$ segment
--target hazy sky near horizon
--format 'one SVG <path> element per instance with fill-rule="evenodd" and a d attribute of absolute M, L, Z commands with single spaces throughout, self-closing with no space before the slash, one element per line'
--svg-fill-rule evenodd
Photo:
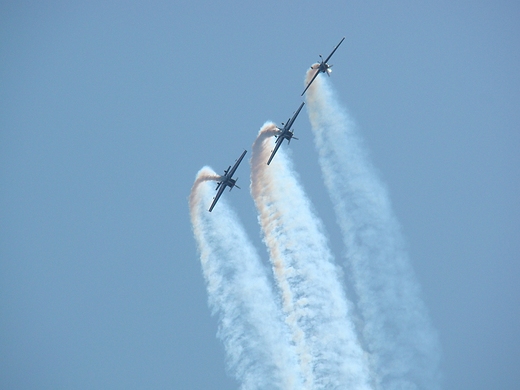
<path fill-rule="evenodd" d="M 216 338 L 217 323 L 208 310 L 207 296 L 189 218 L 187 198 L 196 173 L 206 164 L 221 174 L 253 141 L 265 121 L 285 122 L 299 106 L 307 68 L 347 37 L 332 59 L 331 85 L 357 124 L 373 162 L 388 189 L 427 306 L 441 342 L 444 389 L 513 389 L 520 381 L 516 364 L 520 358 L 520 203 L 518 199 L 520 176 L 520 49 L 519 4 L 506 1 L 416 3 L 412 1 L 246 2 L 153 1 L 149 2 L 95 1 L 86 3 L 18 1 L 0 4 L 0 387 L 15 389 L 131 389 L 154 388 L 197 389 L 236 389 L 240 385 L 226 373 L 224 348 Z M 330 200 L 323 186 L 306 109 L 294 124 L 296 140 L 287 148 L 303 185 L 327 229 L 332 250 L 339 260 L 343 250 Z M 242 189 L 223 194 L 232 203 L 263 259 L 267 259 L 249 189 L 249 166 L 245 159 L 237 172 Z"/>

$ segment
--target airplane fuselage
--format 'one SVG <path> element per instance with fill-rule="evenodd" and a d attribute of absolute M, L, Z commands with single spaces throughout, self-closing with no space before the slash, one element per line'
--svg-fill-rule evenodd
<path fill-rule="evenodd" d="M 322 61 L 323 62 L 319 63 L 317 67 L 315 66 L 317 65 L 311 66 L 311 69 L 317 69 L 318 73 L 326 73 L 331 71 L 330 66 L 326 63 Z"/>
<path fill-rule="evenodd" d="M 233 188 L 235 186 L 236 180 L 231 178 L 228 178 L 224 183 L 224 185 L 229 186 L 227 187 Z"/>
<path fill-rule="evenodd" d="M 231 187 L 231 188 L 235 186 L 236 180 L 232 178 L 225 176 L 221 176 L 218 181 L 217 188 L 215 189 L 217 189 L 221 186 L 226 186 Z"/>
<path fill-rule="evenodd" d="M 293 132 L 289 130 L 282 130 L 277 136 L 288 140 L 292 138 L 293 136 Z"/>

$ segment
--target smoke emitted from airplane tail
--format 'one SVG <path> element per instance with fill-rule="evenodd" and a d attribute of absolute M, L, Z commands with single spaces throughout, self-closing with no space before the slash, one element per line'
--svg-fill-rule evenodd
<path fill-rule="evenodd" d="M 270 167 L 265 164 L 273 146 L 272 137 L 274 124 L 266 123 L 262 128 L 253 146 L 251 161 L 251 192 L 259 213 L 259 221 L 263 232 L 264 240 L 269 252 L 276 281 L 282 296 L 282 304 L 298 355 L 306 389 L 350 388 L 357 389 L 368 389 L 368 365 L 355 333 L 346 298 L 340 282 L 340 275 L 328 246 L 322 226 L 300 184 L 289 160 L 281 147 Z"/>
<path fill-rule="evenodd" d="M 388 194 L 370 162 L 363 144 L 353 122 L 339 104 L 326 79 L 318 77 L 307 93 L 307 105 L 324 181 L 332 200 L 345 245 L 347 263 L 358 299 L 358 306 L 363 322 L 363 339 L 371 356 L 371 366 L 376 375 L 377 387 L 383 389 L 436 389 L 440 387 L 439 372 L 440 349 L 436 333 L 432 327 L 426 307 L 420 297 L 420 289 L 405 249 L 399 225 L 392 211 Z M 308 71 L 307 78 L 312 77 L 312 71 Z"/>
<path fill-rule="evenodd" d="M 301 95 L 303 96 L 307 90 L 307 89 L 312 88 L 313 88 L 311 83 L 309 86 L 309 84 L 313 78 L 319 71 L 320 64 L 318 63 L 314 63 L 307 72 L 304 80 L 305 88 Z"/>
<path fill-rule="evenodd" d="M 198 195 L 201 196 L 197 190 L 202 183 L 208 181 L 218 181 L 220 178 L 220 176 L 216 174 L 213 170 L 208 167 L 204 167 L 204 168 L 200 170 L 192 187 L 189 198 L 189 202 L 190 210 L 194 208 L 196 204 L 199 200 Z"/>
<path fill-rule="evenodd" d="M 317 62 L 313 63 L 315 64 L 312 64 L 310 69 L 305 74 L 305 86 L 307 86 L 312 79 L 316 73 L 316 71 L 320 66 L 321 65 Z"/>
<path fill-rule="evenodd" d="M 241 389 L 302 389 L 302 379 L 292 341 L 268 278 L 267 273 L 234 212 L 229 207 L 225 199 L 221 199 L 218 207 L 211 214 L 206 210 L 214 191 L 207 181 L 219 178 L 207 167 L 200 171 L 194 184 L 189 199 L 190 213 L 194 233 L 198 246 L 203 273 L 207 288 L 210 308 L 219 319 L 218 337 L 222 340 L 226 351 L 229 370 L 241 384 Z"/>

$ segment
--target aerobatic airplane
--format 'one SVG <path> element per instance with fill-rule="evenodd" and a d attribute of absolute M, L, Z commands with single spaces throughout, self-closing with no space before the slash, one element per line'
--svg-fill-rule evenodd
<path fill-rule="evenodd" d="M 305 103 L 303 101 L 298 109 L 285 125 L 282 123 L 284 125 L 283 129 L 276 127 L 279 132 L 275 137 L 277 137 L 276 145 L 275 146 L 266 164 L 269 165 L 280 146 L 284 139 L 287 139 L 289 145 L 292 138 L 297 139 L 297 138 L 293 136 L 293 131 L 290 131 L 290 129 L 295 120 Z"/>
<path fill-rule="evenodd" d="M 236 161 L 233 167 L 230 166 L 224 171 L 224 175 L 220 177 L 217 181 L 217 186 L 216 188 L 217 192 L 211 205 L 208 212 L 211 212 L 225 189 L 228 185 L 230 188 L 230 192 L 233 187 L 241 188 L 235 184 L 238 179 L 233 179 L 232 177 L 241 162 L 247 151 L 246 149 L 242 154 Z"/>
<path fill-rule="evenodd" d="M 314 75 L 302 93 L 301 96 L 303 96 L 306 91 L 312 83 L 315 80 L 319 73 L 326 73 L 329 77 L 332 70 L 330 68 L 334 65 L 328 65 L 327 63 L 328 61 L 332 56 L 343 41 L 346 37 L 343 37 L 336 47 L 333 50 L 329 56 L 324 60 L 320 53 L 319 57 L 321 58 L 321 62 L 320 65 L 319 63 L 317 68 L 310 67 L 312 68 L 310 69 L 317 69 L 316 73 Z"/>

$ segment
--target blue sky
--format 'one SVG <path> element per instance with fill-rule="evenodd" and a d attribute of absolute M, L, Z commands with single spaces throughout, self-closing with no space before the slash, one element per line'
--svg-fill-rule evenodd
<path fill-rule="evenodd" d="M 351 2 L 266 2 L 262 3 L 150 2 L 37 3 L 24 1 L 0 5 L 0 281 L 0 388 L 187 388 L 239 388 L 225 371 L 225 351 L 215 336 L 218 324 L 210 312 L 188 213 L 187 198 L 197 171 L 206 164 L 221 172 L 251 145 L 264 121 L 284 122 L 299 105 L 306 69 L 322 54 L 326 55 L 344 35 L 346 39 L 333 58 L 332 86 L 356 122 L 372 160 L 389 191 L 427 307 L 442 344 L 444 389 L 513 388 L 520 380 L 515 364 L 520 357 L 519 258 L 520 251 L 519 162 L 520 86 L 519 7 L 512 2 Z M 323 186 L 308 119 L 303 112 L 294 125 L 297 138 L 288 148 L 303 185 L 326 226 L 333 252 L 340 258 L 342 246 L 332 207 Z M 243 189 L 223 195 L 233 204 L 264 260 L 268 257 L 261 241 L 255 209 L 248 190 L 249 166 L 244 163 L 237 172 Z"/>

